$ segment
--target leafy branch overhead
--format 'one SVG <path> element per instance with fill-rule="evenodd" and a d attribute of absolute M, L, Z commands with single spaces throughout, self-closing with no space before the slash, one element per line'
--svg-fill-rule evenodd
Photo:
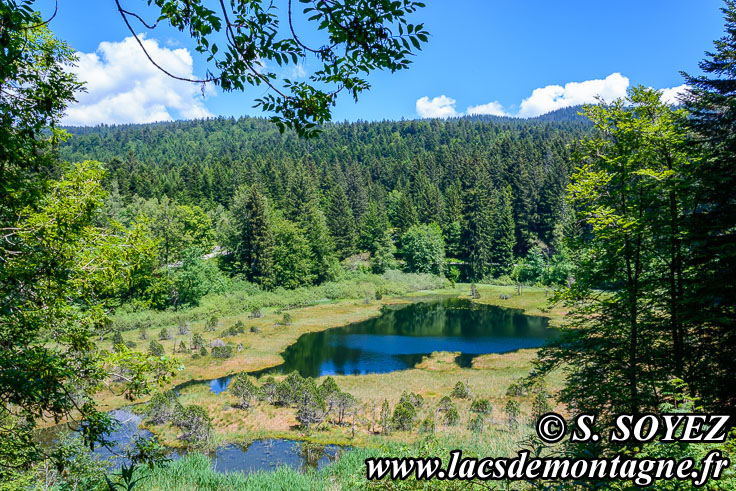
<path fill-rule="evenodd" d="M 319 131 L 318 126 L 331 120 L 331 110 L 339 93 L 345 91 L 357 101 L 360 93 L 371 87 L 366 78 L 374 70 L 388 70 L 392 72 L 408 68 L 415 53 L 427 40 L 429 35 L 422 24 L 409 23 L 409 16 L 425 5 L 421 2 L 409 0 L 310 0 L 288 1 L 284 13 L 270 1 L 254 0 L 219 0 L 210 7 L 202 0 L 147 0 L 148 5 L 157 7 L 158 16 L 154 22 L 145 21 L 145 15 L 125 8 L 119 0 L 115 0 L 120 15 L 151 63 L 173 78 L 200 84 L 214 83 L 225 91 L 245 90 L 246 86 L 266 86 L 267 93 L 256 100 L 255 107 L 275 114 L 270 118 L 282 132 L 289 127 L 302 137 L 315 136 Z M 196 44 L 195 50 L 205 56 L 208 64 L 206 75 L 199 79 L 182 77 L 163 68 L 146 50 L 136 30 L 142 26 L 149 31 L 157 28 L 162 22 L 188 34 Z M 298 65 L 309 60 L 320 67 L 308 76 L 308 82 L 281 78 L 268 67 Z M 323 45 L 312 45 L 305 39 L 320 38 Z M 312 28 L 310 32 L 298 32 L 304 24 Z"/>

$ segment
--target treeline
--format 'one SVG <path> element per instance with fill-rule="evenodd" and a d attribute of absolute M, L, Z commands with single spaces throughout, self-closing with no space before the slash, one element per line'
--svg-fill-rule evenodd
<path fill-rule="evenodd" d="M 409 271 L 441 274 L 475 281 L 511 274 L 515 259 L 534 251 L 536 256 L 558 253 L 565 218 L 564 195 L 571 169 L 569 146 L 587 133 L 590 125 L 579 121 L 548 121 L 475 118 L 468 119 L 335 124 L 326 127 L 319 139 L 306 141 L 288 133 L 283 135 L 268 121 L 250 118 L 208 120 L 154 124 L 71 129 L 74 136 L 59 150 L 66 161 L 94 159 L 106 162 L 108 196 L 103 214 L 128 226 L 146 216 L 153 236 L 159 240 L 159 265 L 180 261 L 192 245 L 207 253 L 215 243 L 232 253 L 222 266 L 266 287 L 283 286 L 291 288 L 321 282 L 334 277 L 337 262 L 359 253 L 370 253 L 370 268 L 377 272 L 397 267 L 397 258 Z M 458 268 L 450 270 L 444 259 L 450 257 Z"/>

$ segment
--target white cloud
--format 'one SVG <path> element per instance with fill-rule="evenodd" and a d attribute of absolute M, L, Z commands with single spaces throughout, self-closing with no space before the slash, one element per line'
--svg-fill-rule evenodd
<path fill-rule="evenodd" d="M 472 106 L 467 108 L 466 114 L 471 115 L 483 115 L 506 116 L 507 114 L 501 105 L 498 101 L 494 101 L 483 105 Z"/>
<path fill-rule="evenodd" d="M 607 102 L 626 96 L 626 92 L 629 86 L 629 79 L 618 73 L 614 73 L 603 79 L 597 79 L 580 82 L 568 82 L 564 87 L 559 85 L 550 85 L 535 89 L 530 96 L 521 102 L 518 117 L 533 117 L 562 108 L 576 105 L 596 102 L 598 96 Z"/>
<path fill-rule="evenodd" d="M 299 63 L 295 65 L 288 71 L 289 77 L 287 78 L 293 79 L 302 78 L 306 76 L 306 72 L 304 68 L 303 64 Z"/>
<path fill-rule="evenodd" d="M 443 118 L 452 117 L 460 115 L 455 109 L 456 100 L 443 95 L 430 99 L 426 96 L 421 98 L 416 101 L 416 112 L 423 118 Z"/>
<path fill-rule="evenodd" d="M 680 97 L 686 93 L 689 87 L 685 84 L 679 86 L 670 88 L 661 89 L 661 94 L 660 98 L 665 104 L 676 105 L 680 103 Z"/>
<path fill-rule="evenodd" d="M 77 95 L 78 102 L 68 108 L 62 123 L 72 125 L 91 125 L 103 123 L 144 123 L 182 118 L 187 119 L 200 118 L 212 116 L 204 104 L 200 85 L 173 79 L 152 65 L 131 35 L 120 42 L 102 42 L 95 53 L 76 53 L 79 58 L 78 65 L 72 69 L 81 81 L 85 81 L 87 91 Z M 144 39 L 141 35 L 143 44 L 150 55 L 158 64 L 171 73 L 181 77 L 194 78 L 192 56 L 186 48 L 170 49 L 162 46 L 155 40 Z M 209 93 L 215 92 L 210 88 Z"/>

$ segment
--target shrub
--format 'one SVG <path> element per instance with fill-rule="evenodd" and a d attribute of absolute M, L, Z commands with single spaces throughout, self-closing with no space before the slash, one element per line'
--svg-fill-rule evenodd
<path fill-rule="evenodd" d="M 152 356 L 161 356 L 165 355 L 164 348 L 161 344 L 154 340 L 151 340 L 150 344 L 149 342 L 148 353 Z"/>
<path fill-rule="evenodd" d="M 278 385 L 276 389 L 275 400 L 276 404 L 283 406 L 289 406 L 297 402 L 300 393 L 305 383 L 305 379 L 297 372 L 293 371 L 280 383 Z"/>
<path fill-rule="evenodd" d="M 181 340 L 179 346 L 179 351 L 182 353 L 189 351 L 184 340 Z"/>
<path fill-rule="evenodd" d="M 279 322 L 280 325 L 287 326 L 291 325 L 293 321 L 292 317 L 290 313 L 287 312 L 283 314 L 282 318 Z"/>
<path fill-rule="evenodd" d="M 182 407 L 176 395 L 173 391 L 157 392 L 150 400 L 146 407 L 145 413 L 150 422 L 157 425 L 169 423 L 175 420 Z"/>
<path fill-rule="evenodd" d="M 205 327 L 205 332 L 210 332 L 215 331 L 219 322 L 219 319 L 215 316 L 214 315 L 206 322 Z"/>
<path fill-rule="evenodd" d="M 552 411 L 552 408 L 548 401 L 548 394 L 543 390 L 541 390 L 536 393 L 532 402 L 532 409 L 530 422 L 532 425 L 536 425 L 537 420 L 544 414 Z"/>
<path fill-rule="evenodd" d="M 480 434 L 484 430 L 486 423 L 484 416 L 481 414 L 477 414 L 475 417 L 471 418 L 468 424 L 468 428 L 471 432 Z"/>
<path fill-rule="evenodd" d="M 233 347 L 230 345 L 226 345 L 224 346 L 216 346 L 211 349 L 211 353 L 213 357 L 218 358 L 228 358 L 232 356 L 233 352 Z"/>
<path fill-rule="evenodd" d="M 452 407 L 445 411 L 443 421 L 445 425 L 450 426 L 454 426 L 458 424 L 459 420 L 459 415 L 458 411 L 456 407 Z"/>
<path fill-rule="evenodd" d="M 259 318 L 263 317 L 263 314 L 261 309 L 254 309 L 249 316 L 249 318 Z"/>
<path fill-rule="evenodd" d="M 472 403 L 470 407 L 470 411 L 476 413 L 486 415 L 490 414 L 492 412 L 492 408 L 491 404 L 489 400 L 480 398 L 481 399 L 475 399 Z"/>
<path fill-rule="evenodd" d="M 208 355 L 208 352 L 205 346 L 202 346 L 200 349 L 200 353 L 199 351 L 200 356 L 204 357 Z"/>
<path fill-rule="evenodd" d="M 188 323 L 181 322 L 178 327 L 178 331 L 179 335 L 185 335 L 189 333 L 190 331 L 188 324 Z"/>
<path fill-rule="evenodd" d="M 259 333 L 260 331 L 260 329 L 256 326 L 251 326 L 250 328 L 250 332 L 253 333 Z"/>
<path fill-rule="evenodd" d="M 137 347 L 137 343 L 136 343 L 133 341 L 126 341 L 125 344 L 128 348 L 133 349 L 134 349 Z"/>
<path fill-rule="evenodd" d="M 249 376 L 244 373 L 240 373 L 233 378 L 228 388 L 229 392 L 239 399 L 239 407 L 246 409 L 250 407 L 252 399 L 256 397 L 258 393 L 258 389 Z"/>
<path fill-rule="evenodd" d="M 387 400 L 384 400 L 381 408 L 380 415 L 380 423 L 382 431 L 380 432 L 384 435 L 390 434 L 391 430 L 391 424 L 390 420 L 391 414 L 389 404 Z"/>
<path fill-rule="evenodd" d="M 118 345 L 123 345 L 124 347 L 125 343 L 124 340 L 120 331 L 115 331 L 111 341 L 113 350 L 117 350 L 116 349 Z"/>
<path fill-rule="evenodd" d="M 204 339 L 203 338 L 200 334 L 194 334 L 192 338 L 192 348 L 195 349 L 200 349 L 204 347 L 205 343 Z"/>
<path fill-rule="evenodd" d="M 429 434 L 434 433 L 435 428 L 434 419 L 429 415 L 420 423 L 419 430 L 419 434 Z"/>
<path fill-rule="evenodd" d="M 510 428 L 514 428 L 518 426 L 519 422 L 520 414 L 520 406 L 518 402 L 513 400 L 509 400 L 505 407 L 505 411 L 507 424 Z"/>
<path fill-rule="evenodd" d="M 273 377 L 269 376 L 270 377 L 266 377 L 261 385 L 258 395 L 257 395 L 259 400 L 264 400 L 269 403 L 273 403 L 276 399 L 277 393 L 277 389 L 278 385 Z"/>
<path fill-rule="evenodd" d="M 305 428 L 309 428 L 309 426 L 322 420 L 324 416 L 325 405 L 324 400 L 321 396 L 317 387 L 312 379 L 305 379 L 299 388 L 296 398 L 297 411 L 296 418 Z"/>
<path fill-rule="evenodd" d="M 228 328 L 223 331 L 223 337 L 228 336 L 234 336 L 245 333 L 245 327 L 241 321 L 238 321 L 236 324 Z"/>
<path fill-rule="evenodd" d="M 179 411 L 174 424 L 183 432 L 181 439 L 197 444 L 203 444 L 209 441 L 212 425 L 210 417 L 202 407 L 192 404 L 184 407 Z"/>
<path fill-rule="evenodd" d="M 159 340 L 168 340 L 172 339 L 173 336 L 171 330 L 166 328 L 162 328 L 159 333 Z"/>
<path fill-rule="evenodd" d="M 416 410 L 413 404 L 407 401 L 402 401 L 397 404 L 392 415 L 391 424 L 392 428 L 399 430 L 408 431 L 412 429 L 416 415 Z"/>
<path fill-rule="evenodd" d="M 416 408 L 421 408 L 423 404 L 423 398 L 421 395 L 413 393 L 408 393 L 404 391 L 401 396 L 399 402 L 407 402 L 412 405 Z"/>
<path fill-rule="evenodd" d="M 462 399 L 466 399 L 470 397 L 470 393 L 468 385 L 465 383 L 458 381 L 452 391 L 451 394 L 452 397 Z"/>
<path fill-rule="evenodd" d="M 140 328 L 139 339 L 142 340 L 147 340 L 148 338 L 148 334 L 147 330 L 145 326 L 144 326 Z"/>

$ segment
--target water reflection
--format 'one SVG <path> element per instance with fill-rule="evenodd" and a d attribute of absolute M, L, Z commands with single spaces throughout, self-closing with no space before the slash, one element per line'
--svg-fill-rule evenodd
<path fill-rule="evenodd" d="M 283 352 L 284 364 L 258 373 L 288 373 L 295 370 L 304 376 L 316 377 L 325 375 L 344 374 L 384 373 L 413 367 L 426 356 L 436 351 L 461 352 L 457 360 L 461 367 L 470 367 L 474 357 L 481 354 L 510 352 L 525 348 L 538 348 L 559 332 L 548 327 L 548 318 L 526 315 L 517 310 L 478 304 L 465 299 L 444 298 L 440 300 L 418 302 L 407 305 L 385 307 L 380 316 L 346 326 L 303 335 Z M 210 382 L 210 389 L 217 394 L 227 389 L 230 377 L 221 377 Z"/>

